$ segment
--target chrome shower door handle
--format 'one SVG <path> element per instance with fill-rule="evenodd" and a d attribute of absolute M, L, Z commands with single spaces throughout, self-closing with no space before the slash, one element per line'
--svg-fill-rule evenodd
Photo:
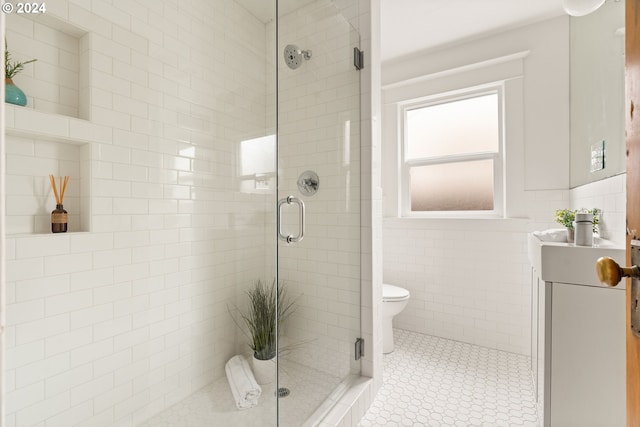
<path fill-rule="evenodd" d="M 299 242 L 303 239 L 305 230 L 305 206 L 303 201 L 296 197 L 290 196 L 286 199 L 290 200 L 289 203 L 296 203 L 299 208 L 299 232 L 297 236 L 288 236 L 287 241 L 289 243 L 295 243 Z"/>
<path fill-rule="evenodd" d="M 290 195 L 283 199 L 279 200 L 278 205 L 278 234 L 280 239 L 284 240 L 288 243 L 295 243 L 299 242 L 303 239 L 304 235 L 305 227 L 305 207 L 304 202 L 300 199 L 294 196 Z M 299 228 L 297 236 L 290 235 L 286 235 L 282 233 L 282 206 L 286 204 L 297 204 L 299 208 Z"/>

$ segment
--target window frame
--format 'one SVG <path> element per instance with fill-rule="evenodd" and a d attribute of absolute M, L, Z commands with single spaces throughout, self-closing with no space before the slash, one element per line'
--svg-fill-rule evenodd
<path fill-rule="evenodd" d="M 450 92 L 442 93 L 398 103 L 399 154 L 398 159 L 400 204 L 402 217 L 433 218 L 503 218 L 505 213 L 504 202 L 505 183 L 504 174 L 505 164 L 504 145 L 505 126 L 504 109 L 505 100 L 504 93 L 504 82 L 462 89 Z M 498 107 L 498 152 L 475 152 L 471 154 L 460 154 L 421 158 L 406 159 L 408 151 L 407 112 L 416 109 L 473 98 L 497 93 Z M 410 171 L 411 167 L 493 159 L 493 210 L 457 211 L 411 211 L 411 186 Z"/>

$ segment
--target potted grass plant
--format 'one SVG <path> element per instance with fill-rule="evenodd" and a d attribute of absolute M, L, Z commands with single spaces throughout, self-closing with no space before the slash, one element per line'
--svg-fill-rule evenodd
<path fill-rule="evenodd" d="M 259 384 L 266 384 L 272 382 L 275 376 L 275 370 L 274 359 L 278 351 L 278 340 L 284 321 L 294 312 L 293 301 L 289 300 L 288 296 L 283 284 L 277 286 L 275 279 L 270 286 L 258 279 L 247 292 L 249 299 L 248 309 L 246 313 L 241 315 L 247 328 L 250 340 L 249 346 L 253 351 L 253 369 L 256 380 Z"/>

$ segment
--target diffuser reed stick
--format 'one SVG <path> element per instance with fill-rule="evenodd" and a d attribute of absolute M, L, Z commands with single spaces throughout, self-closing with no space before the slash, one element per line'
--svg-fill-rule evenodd
<path fill-rule="evenodd" d="M 68 218 L 67 211 L 63 207 L 63 202 L 64 196 L 67 186 L 69 180 L 69 176 L 59 177 L 59 183 L 60 191 L 58 191 L 55 178 L 53 175 L 49 175 L 51 185 L 56 201 L 56 209 L 51 213 L 52 233 L 67 232 Z"/>
<path fill-rule="evenodd" d="M 69 176 L 59 177 L 60 183 L 60 194 L 56 185 L 56 181 L 53 175 L 49 175 L 51 185 L 55 196 L 56 204 L 63 204 L 63 200 L 67 185 L 69 180 Z"/>

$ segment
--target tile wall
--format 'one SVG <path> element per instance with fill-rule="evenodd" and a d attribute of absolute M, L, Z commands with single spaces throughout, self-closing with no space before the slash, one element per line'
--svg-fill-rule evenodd
<path fill-rule="evenodd" d="M 34 18 L 26 26 L 7 15 L 7 40 L 25 56 L 39 57 L 36 67 L 15 80 L 30 96 L 29 105 L 7 114 L 7 267 L 6 392 L 6 426 L 133 426 L 224 374 L 224 362 L 237 351 L 235 328 L 227 310 L 245 284 L 265 273 L 265 218 L 267 194 L 240 192 L 236 176 L 238 142 L 266 134 L 265 24 L 232 1 L 150 2 L 76 1 L 47 2 L 47 21 Z M 81 100 L 74 106 L 61 104 L 67 90 L 60 85 L 59 102 L 42 94 L 50 92 L 33 84 L 41 71 L 56 74 L 51 63 L 79 63 L 90 81 L 88 120 L 80 120 Z M 46 215 L 54 208 L 46 177 L 50 173 L 71 175 L 69 202 L 71 232 L 60 236 L 47 233 Z M 82 34 L 88 50 L 85 63 L 69 58 L 66 45 L 68 27 Z M 81 194 L 82 181 L 88 182 L 89 212 L 83 212 L 73 199 Z M 50 42 L 59 42 L 58 33 L 65 34 L 57 52 L 48 51 Z"/>
<path fill-rule="evenodd" d="M 384 242 L 385 282 L 407 288 L 412 295 L 407 308 L 394 319 L 396 327 L 485 346 L 524 353 L 526 341 L 520 341 L 525 337 L 528 327 L 527 305 L 528 283 L 526 272 L 527 259 L 525 239 L 514 239 L 514 234 L 525 235 L 518 230 L 525 228 L 517 220 L 506 223 L 482 223 L 482 228 L 475 222 L 451 221 L 446 222 L 410 224 L 406 222 L 387 220 L 385 224 Z"/>
<path fill-rule="evenodd" d="M 592 183 L 577 187 L 570 190 L 571 209 L 584 209 L 598 208 L 602 210 L 600 226 L 600 236 L 622 246 L 626 245 L 626 173 L 615 176 Z"/>

